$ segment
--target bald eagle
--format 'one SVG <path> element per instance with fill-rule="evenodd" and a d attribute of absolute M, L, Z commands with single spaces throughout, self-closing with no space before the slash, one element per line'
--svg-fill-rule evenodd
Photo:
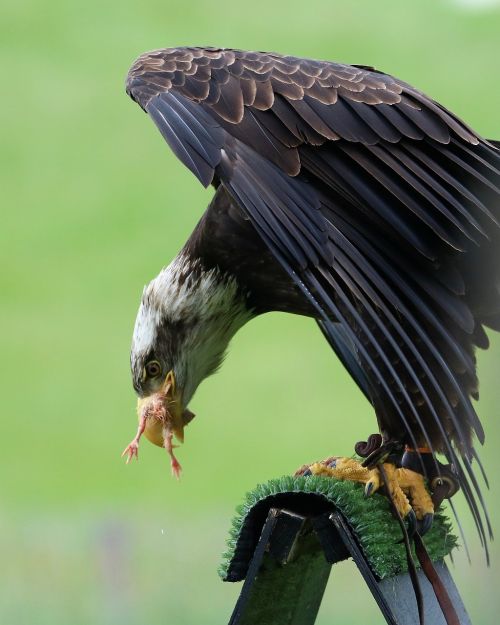
<path fill-rule="evenodd" d="M 194 416 L 187 407 L 201 381 L 218 369 L 232 336 L 248 321 L 270 310 L 314 317 L 325 337 L 373 407 L 384 444 L 425 457 L 425 469 L 438 453 L 445 455 L 469 505 L 483 543 L 491 531 L 472 464 L 478 458 L 473 442 L 484 443 L 484 432 L 471 400 L 478 398 L 475 349 L 489 347 L 484 327 L 500 331 L 500 153 L 494 141 L 487 141 L 440 104 L 408 84 L 371 67 L 228 49 L 179 47 L 144 53 L 134 62 L 127 76 L 126 92 L 151 117 L 172 150 L 205 187 L 215 187 L 213 199 L 180 253 L 144 290 L 133 334 L 131 361 L 133 384 L 139 398 L 139 429 L 124 453 L 129 459 L 136 456 L 141 433 L 168 450 L 175 474 L 181 469 L 173 453 L 172 436 L 182 441 L 184 427 Z"/>

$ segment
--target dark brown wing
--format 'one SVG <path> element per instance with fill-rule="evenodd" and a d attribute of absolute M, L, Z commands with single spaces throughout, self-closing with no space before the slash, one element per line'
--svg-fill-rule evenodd
<path fill-rule="evenodd" d="M 253 224 L 260 237 L 315 310 L 324 333 L 374 405 L 383 431 L 413 445 L 426 444 L 445 453 L 458 469 L 463 489 L 481 534 L 485 534 L 473 491 L 480 493 L 470 465 L 473 454 L 471 431 L 482 441 L 485 437 L 470 398 L 478 395 L 473 345 L 488 345 L 482 324 L 500 328 L 500 190 L 500 159 L 498 151 L 447 110 L 406 83 L 369 68 L 271 54 L 218 49 L 178 48 L 151 52 L 140 57 L 130 69 L 126 91 L 148 112 L 175 153 L 205 186 L 221 183 Z"/>
<path fill-rule="evenodd" d="M 478 137 L 464 123 L 411 86 L 390 76 L 369 68 L 272 54 L 234 50 L 191 48 L 173 48 L 150 52 L 140 56 L 130 69 L 127 80 L 127 92 L 158 124 L 173 149 L 205 186 L 209 184 L 220 161 L 220 149 L 225 138 L 216 128 L 221 127 L 292 176 L 300 172 L 299 146 L 303 144 L 321 145 L 328 141 L 343 139 L 371 145 L 383 140 L 394 143 L 405 137 L 416 139 L 427 137 L 443 143 L 449 142 L 451 132 L 468 143 L 478 144 Z M 184 133 L 173 118 L 166 129 L 164 115 L 171 118 L 171 113 L 164 112 L 167 107 L 185 117 Z M 191 113 L 204 127 L 204 132 L 189 118 Z M 189 103 L 201 106 L 208 116 L 200 114 L 200 106 L 193 107 Z M 179 145 L 179 140 L 189 143 L 188 149 Z"/>

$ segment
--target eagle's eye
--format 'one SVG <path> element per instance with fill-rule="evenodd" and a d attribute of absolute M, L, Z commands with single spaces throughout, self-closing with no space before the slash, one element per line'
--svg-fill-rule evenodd
<path fill-rule="evenodd" d="M 145 366 L 145 368 L 146 376 L 150 378 L 154 378 L 160 375 L 161 371 L 161 366 L 159 362 L 155 360 L 153 360 L 148 362 Z"/>

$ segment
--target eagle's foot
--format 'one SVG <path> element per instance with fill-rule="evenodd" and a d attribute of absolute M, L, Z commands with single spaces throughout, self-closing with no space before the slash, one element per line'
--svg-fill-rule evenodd
<path fill-rule="evenodd" d="M 423 475 L 410 469 L 402 467 L 396 469 L 393 464 L 396 474 L 396 478 L 400 488 L 407 497 L 418 521 L 417 528 L 420 534 L 424 535 L 432 526 L 434 515 L 434 503 L 426 485 L 426 481 Z"/>
<path fill-rule="evenodd" d="M 410 536 L 418 530 L 421 535 L 429 530 L 432 525 L 434 510 L 433 502 L 425 484 L 424 478 L 421 474 L 406 468 L 397 468 L 393 463 L 385 462 L 373 468 L 367 468 L 355 459 L 342 457 L 331 457 L 324 461 L 305 466 L 298 470 L 297 474 L 308 475 L 306 474 L 329 476 L 337 479 L 353 481 L 364 484 L 365 495 L 369 496 L 379 490 L 384 490 L 385 494 L 389 496 L 402 519 L 408 521 L 408 529 Z"/>
<path fill-rule="evenodd" d="M 382 470 L 385 474 L 386 489 L 400 517 L 408 520 L 409 534 L 413 535 L 417 530 L 423 536 L 432 526 L 434 515 L 434 507 L 431 496 L 427 490 L 424 476 L 408 468 L 397 468 L 393 463 L 383 463 L 380 468 L 373 469 L 381 474 Z"/>

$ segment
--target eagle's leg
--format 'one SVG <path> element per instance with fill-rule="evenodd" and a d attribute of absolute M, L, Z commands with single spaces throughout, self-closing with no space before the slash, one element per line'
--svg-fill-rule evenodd
<path fill-rule="evenodd" d="M 431 495 L 427 489 L 424 476 L 420 473 L 404 467 L 398 467 L 389 463 L 384 465 L 390 484 L 397 484 L 398 490 L 401 491 L 406 498 L 408 505 L 411 505 L 411 511 L 407 514 L 413 512 L 418 522 L 417 528 L 421 535 L 426 533 L 432 525 L 434 514 L 434 506 Z M 389 466 L 392 471 L 392 482 L 387 470 Z M 396 504 L 396 500 L 391 488 L 391 496 Z M 396 505 L 400 513 L 402 509 Z"/>
<path fill-rule="evenodd" d="M 411 533 L 416 529 L 423 535 L 431 528 L 434 516 L 434 511 L 441 502 L 430 495 L 428 489 L 433 487 L 437 475 L 441 476 L 441 469 L 448 470 L 435 457 L 429 448 L 423 447 L 415 450 L 401 444 L 398 440 L 392 439 L 386 434 L 377 434 L 370 435 L 367 441 L 360 441 L 355 446 L 356 453 L 364 458 L 363 465 L 371 468 L 380 467 L 379 471 L 383 474 L 386 488 L 399 515 L 404 519 L 405 506 L 401 500 L 400 493 L 404 494 L 408 504 L 411 508 L 406 515 L 408 519 Z"/>
<path fill-rule="evenodd" d="M 407 468 L 397 467 L 395 463 L 389 461 L 381 463 L 385 477 L 385 481 L 379 466 L 369 468 L 353 458 L 333 457 L 322 462 L 318 462 L 301 468 L 297 473 L 329 476 L 342 480 L 355 481 L 365 485 L 365 493 L 367 497 L 383 487 L 390 497 L 400 516 L 408 521 L 409 533 L 412 534 L 417 528 L 422 535 L 431 527 L 434 513 L 434 506 L 430 495 L 426 487 L 424 477 L 419 473 Z"/>

